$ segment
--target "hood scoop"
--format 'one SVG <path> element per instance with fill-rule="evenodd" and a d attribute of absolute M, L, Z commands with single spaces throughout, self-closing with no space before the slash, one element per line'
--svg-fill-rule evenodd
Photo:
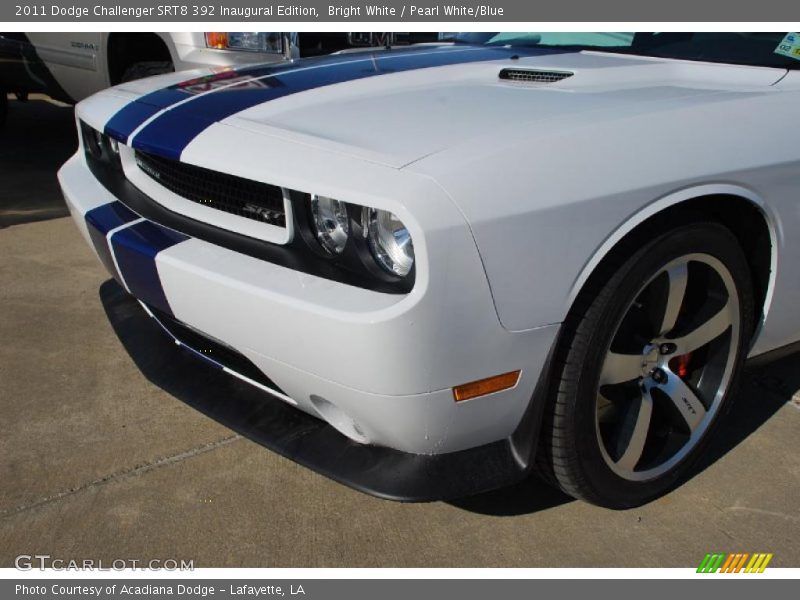
<path fill-rule="evenodd" d="M 499 74 L 499 79 L 510 81 L 529 84 L 544 84 L 555 83 L 564 79 L 571 77 L 574 73 L 567 71 L 561 71 L 534 69 L 518 68 L 503 68 Z"/>

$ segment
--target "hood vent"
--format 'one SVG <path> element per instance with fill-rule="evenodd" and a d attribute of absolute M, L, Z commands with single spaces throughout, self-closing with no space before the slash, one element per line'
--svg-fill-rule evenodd
<path fill-rule="evenodd" d="M 573 72 L 512 68 L 505 68 L 500 71 L 499 76 L 500 80 L 505 80 L 523 83 L 538 83 L 543 84 L 554 83 L 573 76 Z"/>

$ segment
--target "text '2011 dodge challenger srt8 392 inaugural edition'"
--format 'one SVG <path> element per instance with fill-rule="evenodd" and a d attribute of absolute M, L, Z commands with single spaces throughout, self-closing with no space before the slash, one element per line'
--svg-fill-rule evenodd
<path fill-rule="evenodd" d="M 799 46 L 793 34 L 732 33 L 588 34 L 464 34 L 455 43 L 295 61 L 278 66 L 249 67 L 192 77 L 176 73 L 125 84 L 90 97 L 76 108 L 81 147 L 58 174 L 76 224 L 110 273 L 170 335 L 199 356 L 263 389 L 265 402 L 286 402 L 297 408 L 286 412 L 318 426 L 277 433 L 271 447 L 348 485 L 385 497 L 418 501 L 467 494 L 519 481 L 536 466 L 567 493 L 604 506 L 625 507 L 647 502 L 680 482 L 727 411 L 743 360 L 800 340 L 800 284 L 794 265 L 800 256 Z M 227 360 L 252 366 L 248 376 Z"/>

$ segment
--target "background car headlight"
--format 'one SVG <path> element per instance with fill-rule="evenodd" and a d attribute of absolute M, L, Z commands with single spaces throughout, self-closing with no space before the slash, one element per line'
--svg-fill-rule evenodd
<path fill-rule="evenodd" d="M 409 232 L 403 223 L 392 212 L 371 208 L 363 208 L 363 226 L 370 250 L 378 265 L 389 272 L 403 278 L 411 271 L 414 261 L 414 252 L 412 240 Z"/>
<path fill-rule="evenodd" d="M 332 254 L 341 254 L 347 243 L 350 229 L 347 210 L 345 203 L 328 197 L 312 194 L 311 199 L 311 211 L 318 241 L 326 251 Z"/>
<path fill-rule="evenodd" d="M 278 53 L 283 53 L 283 48 L 282 37 L 280 32 L 206 32 L 205 35 L 207 47 L 216 49 L 237 50 L 257 52 Z"/>

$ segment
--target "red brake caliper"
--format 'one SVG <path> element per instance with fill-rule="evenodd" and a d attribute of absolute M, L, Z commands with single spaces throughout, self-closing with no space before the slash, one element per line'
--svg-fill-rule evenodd
<path fill-rule="evenodd" d="M 676 357 L 672 359 L 674 365 L 673 370 L 681 379 L 685 379 L 688 375 L 690 371 L 690 366 L 692 354 L 690 351 L 689 353 Z"/>

